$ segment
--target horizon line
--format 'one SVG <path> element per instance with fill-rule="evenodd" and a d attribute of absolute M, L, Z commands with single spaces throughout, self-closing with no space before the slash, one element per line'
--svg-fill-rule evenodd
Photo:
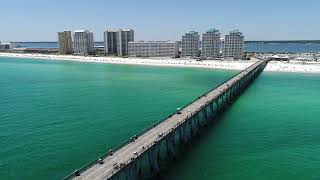
<path fill-rule="evenodd" d="M 246 40 L 243 42 L 291 42 L 306 41 L 306 42 L 309 41 L 320 41 L 320 39 L 315 39 L 317 40 Z M 10 41 L 10 43 L 58 43 L 58 41 Z M 100 41 L 93 41 L 96 42 L 105 42 L 102 40 Z M 171 40 L 174 41 L 182 41 L 180 40 Z"/>

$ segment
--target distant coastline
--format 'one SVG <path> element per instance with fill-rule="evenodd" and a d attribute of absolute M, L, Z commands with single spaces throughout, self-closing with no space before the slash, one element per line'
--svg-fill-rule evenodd
<path fill-rule="evenodd" d="M 273 44 L 289 44 L 287 43 L 296 44 L 320 44 L 320 40 L 270 40 L 262 41 L 259 40 L 255 41 L 245 41 L 245 43 L 256 43 Z"/>
<path fill-rule="evenodd" d="M 294 41 L 247 41 L 245 42 L 244 51 L 250 53 L 306 53 L 311 52 L 316 53 L 320 53 L 320 40 L 298 40 Z M 15 46 L 22 48 L 29 48 L 50 49 L 57 49 L 58 47 L 58 42 L 50 41 L 46 42 L 44 41 L 42 42 L 15 42 Z M 100 42 L 99 41 L 95 42 L 95 47 L 99 47 L 101 48 L 104 46 L 104 42 Z"/>
<path fill-rule="evenodd" d="M 257 61 L 257 59 L 243 61 L 237 60 L 211 60 L 199 61 L 192 59 L 178 58 L 180 59 L 166 58 L 131 58 L 109 57 L 93 57 L 85 56 L 63 55 L 56 55 L 34 54 L 27 54 L 5 53 L 0 53 L 0 57 L 4 57 L 25 58 L 43 60 L 71 61 L 83 62 L 90 63 L 99 63 L 116 64 L 139 65 L 157 66 L 178 67 L 183 67 L 206 68 L 216 69 L 237 70 L 242 70 L 248 67 Z M 287 72 L 310 73 L 320 73 L 320 62 L 286 62 L 270 61 L 264 71 L 283 72 Z"/>
<path fill-rule="evenodd" d="M 320 40 L 248 40 L 243 42 L 248 43 L 267 43 L 293 43 L 310 44 L 308 43 L 316 44 L 320 44 Z M 17 42 L 12 42 L 15 43 L 59 43 L 56 41 L 15 41 Z M 105 43 L 102 41 L 95 41 L 95 43 Z"/>

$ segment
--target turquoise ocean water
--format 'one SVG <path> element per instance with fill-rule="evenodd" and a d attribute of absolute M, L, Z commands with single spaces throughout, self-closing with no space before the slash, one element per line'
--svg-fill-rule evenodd
<path fill-rule="evenodd" d="M 145 66 L 111 65 L 103 64 L 91 64 L 72 62 L 60 62 L 7 58 L 0 58 L 0 175 L 0 179 L 58 179 L 96 158 L 140 131 L 169 114 L 230 77 L 236 73 L 228 71 L 185 68 L 164 68 Z"/>
<path fill-rule="evenodd" d="M 277 179 L 286 180 L 319 179 L 320 177 L 320 101 L 320 75 L 312 74 L 278 73 L 264 72 L 230 108 L 221 119 L 218 124 L 209 130 L 207 134 L 196 144 L 192 148 L 185 159 L 178 162 L 172 170 L 173 171 L 166 174 L 165 179 L 180 180 L 197 179 L 208 180 L 215 179 L 232 180 L 236 179 L 257 180 L 255 179 L 264 180 Z"/>
<path fill-rule="evenodd" d="M 74 62 L 60 62 L 7 58 L 0 58 L 0 179 L 57 179 L 73 171 L 136 133 L 192 100 L 201 94 L 229 78 L 237 72 L 231 71 L 187 68 L 176 68 L 78 63 Z M 312 74 L 278 73 L 264 72 L 236 102 L 214 127 L 210 128 L 207 134 L 194 144 L 183 160 L 179 160 L 170 171 L 162 175 L 163 179 L 302 179 L 318 179 L 320 163 L 320 120 L 319 116 L 320 75 Z"/>

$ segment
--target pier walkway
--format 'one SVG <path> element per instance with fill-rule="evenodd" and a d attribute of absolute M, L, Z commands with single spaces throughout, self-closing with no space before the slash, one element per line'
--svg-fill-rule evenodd
<path fill-rule="evenodd" d="M 111 150 L 103 156 L 78 170 L 63 179 L 88 180 L 117 179 L 137 179 L 148 176 L 151 177 L 159 171 L 163 152 L 167 150 L 168 157 L 176 151 L 176 146 L 180 145 L 186 142 L 210 121 L 211 121 L 229 105 L 232 100 L 239 96 L 242 92 L 263 70 L 268 62 L 268 60 L 260 60 L 222 84 L 210 91 L 193 102 L 178 110 L 166 119 L 155 124 L 141 133 L 133 137 L 125 143 L 115 149 Z M 143 172 L 146 168 L 150 172 Z"/>

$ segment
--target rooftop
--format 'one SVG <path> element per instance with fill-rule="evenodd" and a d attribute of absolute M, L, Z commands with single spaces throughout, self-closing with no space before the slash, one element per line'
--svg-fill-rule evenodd
<path fill-rule="evenodd" d="M 229 34 L 236 34 L 243 35 L 242 32 L 241 32 L 238 30 L 232 30 L 234 31 L 230 31 Z"/>
<path fill-rule="evenodd" d="M 219 33 L 219 30 L 215 29 L 209 29 L 209 30 L 205 32 L 207 33 Z"/>
<path fill-rule="evenodd" d="M 198 35 L 198 32 L 194 31 L 189 31 L 191 32 L 186 33 L 186 35 Z"/>
<path fill-rule="evenodd" d="M 134 31 L 133 29 L 107 29 L 106 32 L 112 32 L 125 31 L 127 32 Z"/>
<path fill-rule="evenodd" d="M 76 33 L 91 32 L 88 30 L 75 30 L 77 31 L 73 31 Z"/>
<path fill-rule="evenodd" d="M 128 43 L 175 43 L 178 41 L 170 41 L 172 40 L 164 41 L 146 41 L 140 40 L 142 41 L 138 41 L 132 42 L 132 41 Z"/>

